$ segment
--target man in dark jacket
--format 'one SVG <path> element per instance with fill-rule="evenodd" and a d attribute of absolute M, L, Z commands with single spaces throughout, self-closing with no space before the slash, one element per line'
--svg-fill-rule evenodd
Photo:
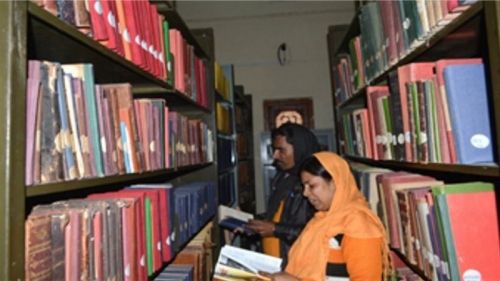
<path fill-rule="evenodd" d="M 285 265 L 288 252 L 291 246 L 302 230 L 314 213 L 314 209 L 302 194 L 302 188 L 298 168 L 303 160 L 321 149 L 316 137 L 310 130 L 300 125 L 290 123 L 286 123 L 271 132 L 274 164 L 277 167 L 278 173 L 273 179 L 271 187 L 271 195 L 268 202 L 268 207 L 266 212 L 263 216 L 263 220 L 250 220 L 248 227 L 260 234 L 263 238 L 262 245 L 264 253 L 283 258 Z"/>

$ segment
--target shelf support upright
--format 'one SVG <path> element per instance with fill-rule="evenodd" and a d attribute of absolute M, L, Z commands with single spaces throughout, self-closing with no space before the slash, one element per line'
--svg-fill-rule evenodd
<path fill-rule="evenodd" d="M 25 204 L 24 164 L 25 136 L 25 104 L 27 56 L 27 1 L 0 1 L 0 93 L 0 223 L 0 280 L 24 280 L 24 238 Z"/>
<path fill-rule="evenodd" d="M 496 148 L 496 154 L 495 156 L 497 163 L 500 162 L 500 84 L 497 82 L 500 78 L 500 53 L 498 52 L 500 49 L 500 20 L 498 17 L 500 14 L 500 3 L 496 1 L 484 1 L 484 6 L 485 16 L 489 55 L 489 69 L 491 78 L 490 83 L 492 92 L 490 101 L 493 105 L 492 114 L 492 120 L 494 124 L 493 130 L 495 131 L 493 138 L 496 143 L 492 143 L 493 147 Z"/>

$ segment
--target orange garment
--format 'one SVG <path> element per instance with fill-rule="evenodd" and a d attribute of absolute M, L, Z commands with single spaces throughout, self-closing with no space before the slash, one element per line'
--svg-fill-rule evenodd
<path fill-rule="evenodd" d="M 280 258 L 280 248 L 279 239 L 273 236 L 271 237 L 264 237 L 262 238 L 262 242 L 263 252 L 268 255 L 269 255 Z M 280 221 L 283 210 L 284 205 L 284 201 L 282 200 L 279 205 L 277 210 L 273 217 L 273 222 L 277 223 Z"/>
<path fill-rule="evenodd" d="M 356 238 L 348 236 L 344 236 L 339 248 L 334 248 L 330 247 L 327 262 L 330 265 L 335 265 L 339 268 L 346 269 L 349 274 L 349 280 L 373 280 L 380 281 L 382 274 L 382 256 L 380 251 L 382 247 L 383 240 L 381 237 L 377 238 Z M 338 275 L 326 275 L 337 277 Z"/>
<path fill-rule="evenodd" d="M 328 211 L 318 211 L 308 223 L 292 247 L 289 253 L 289 261 L 285 271 L 303 280 L 324 281 L 326 274 L 326 267 L 330 252 L 329 239 L 341 233 L 352 238 L 363 239 L 378 238 L 384 241 L 379 245 L 382 264 L 380 271 L 385 275 L 389 273 L 388 250 L 384 228 L 379 219 L 369 208 L 365 199 L 357 187 L 354 178 L 346 161 L 334 153 L 327 152 L 313 154 L 332 177 L 336 188 L 330 207 Z M 360 247 L 347 254 L 357 256 L 353 264 L 349 264 L 350 257 L 344 255 L 351 280 L 376 280 L 360 278 L 357 272 L 350 272 L 359 268 L 355 264 L 358 259 L 362 259 L 364 249 Z M 382 276 L 377 276 L 376 281 L 380 280 Z M 371 262 L 367 259 L 366 263 Z M 367 276 L 371 276 L 370 272 Z"/>

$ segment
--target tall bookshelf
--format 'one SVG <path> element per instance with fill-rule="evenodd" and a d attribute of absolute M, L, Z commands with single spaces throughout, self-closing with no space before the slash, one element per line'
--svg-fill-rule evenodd
<path fill-rule="evenodd" d="M 345 27 L 331 28 L 328 33 L 330 60 L 330 68 L 332 75 L 332 93 L 334 104 L 334 119 L 337 123 L 335 128 L 342 128 L 342 115 L 367 106 L 367 86 L 387 85 L 389 73 L 406 64 L 417 62 L 435 61 L 440 59 L 455 58 L 468 58 L 479 57 L 483 59 L 485 66 L 489 112 L 471 113 L 472 114 L 489 114 L 491 125 L 494 164 L 475 165 L 412 162 L 392 160 L 375 160 L 350 154 L 344 149 L 339 149 L 339 153 L 350 161 L 362 163 L 375 167 L 385 168 L 397 171 L 406 171 L 434 177 L 447 183 L 481 181 L 493 183 L 497 200 L 497 214 L 500 183 L 500 87 L 497 82 L 500 78 L 500 56 L 498 52 L 500 48 L 500 3 L 493 1 L 478 1 L 466 9 L 447 24 L 441 25 L 394 62 L 381 69 L 362 86 L 354 90 L 351 96 L 339 103 L 336 99 L 339 84 L 334 78 L 334 73 L 341 54 L 349 53 L 349 41 L 361 33 L 361 10 L 357 11 L 351 23 L 344 32 Z M 409 263 L 405 256 L 399 252 L 395 251 L 407 265 L 425 280 L 430 280 L 430 276 L 425 276 L 421 269 Z M 337 137 L 338 143 L 345 143 L 337 130 Z M 362 9 L 365 1 L 358 1 L 356 7 Z M 338 35 L 341 28 L 345 36 Z"/>
<path fill-rule="evenodd" d="M 238 181 L 236 141 L 235 112 L 234 70 L 233 65 L 217 65 L 215 70 L 216 76 L 216 106 L 217 140 L 218 166 L 219 188 L 219 202 L 224 205 L 231 206 L 238 206 L 238 188 L 237 183 Z"/>
<path fill-rule="evenodd" d="M 235 116 L 236 138 L 236 147 L 238 158 L 237 164 L 238 174 L 238 196 L 239 206 L 244 212 L 255 213 L 256 206 L 255 199 L 255 189 L 253 147 L 252 95 L 246 93 L 243 85 L 235 85 Z"/>
<path fill-rule="evenodd" d="M 24 156 L 25 130 L 25 113 L 27 65 L 28 59 L 48 60 L 64 63 L 89 63 L 93 64 L 96 83 L 116 83 L 127 82 L 132 84 L 134 97 L 151 97 L 164 99 L 171 108 L 184 114 L 204 120 L 211 130 L 215 133 L 214 97 L 212 80 L 207 80 L 209 95 L 208 107 L 204 107 L 177 91 L 168 83 L 155 77 L 77 30 L 31 2 L 25 1 L 5 1 L 0 4 L 0 22 L 4 29 L 1 35 L 0 59 L 3 76 L 0 80 L 0 86 L 3 91 L 0 124 L 3 136 L 0 141 L 1 147 L 0 152 L 2 156 L 0 178 L 3 187 L 0 192 L 0 223 L 3 229 L 0 234 L 0 261 L 2 265 L 0 272 L 0 280 L 24 280 L 25 261 L 24 226 L 26 217 L 34 205 L 50 203 L 60 199 L 81 198 L 91 193 L 113 191 L 134 183 L 149 183 L 169 181 L 175 185 L 187 183 L 197 180 L 217 181 L 216 166 L 213 162 L 147 172 L 77 180 L 29 187 L 25 186 Z M 212 77 L 211 57 L 207 56 L 181 18 L 166 5 L 168 9 L 162 10 L 160 2 L 159 9 L 171 23 L 171 27 L 179 29 L 187 40 L 195 49 L 195 53 L 207 63 L 208 76 Z"/>

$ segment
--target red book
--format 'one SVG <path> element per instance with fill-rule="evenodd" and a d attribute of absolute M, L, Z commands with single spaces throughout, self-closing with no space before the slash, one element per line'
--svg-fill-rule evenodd
<path fill-rule="evenodd" d="M 102 0 L 88 0 L 88 6 L 91 22 L 92 33 L 92 37 L 97 41 L 103 41 L 108 40 L 108 34 L 106 26 L 106 22 Z M 108 3 L 103 3 L 106 5 Z"/>
<path fill-rule="evenodd" d="M 367 88 L 366 92 L 367 99 L 368 117 L 370 124 L 369 123 L 370 139 L 372 140 L 370 144 L 373 152 L 373 160 L 384 159 L 383 145 L 380 141 L 380 136 L 382 132 L 380 125 L 378 121 L 379 120 L 378 115 L 377 99 L 385 96 L 389 96 L 389 90 L 387 86 L 371 86 Z"/>
<path fill-rule="evenodd" d="M 160 199 L 157 190 L 153 189 L 138 189 L 137 192 L 142 192 L 146 198 L 149 198 L 151 205 L 152 230 L 153 252 L 153 271 L 159 270 L 162 266 L 162 241 L 161 237 L 160 206 Z M 131 186 L 133 191 L 134 186 Z"/>
<path fill-rule="evenodd" d="M 159 43 L 160 41 L 160 33 L 158 29 L 159 28 L 158 19 L 158 15 L 157 10 L 155 5 L 149 4 L 150 21 L 149 21 L 151 33 L 151 39 L 150 46 L 152 55 L 155 67 L 155 71 L 154 73 L 158 78 L 162 78 L 161 64 L 159 58 L 158 59 L 159 52 L 161 48 Z"/>
<path fill-rule="evenodd" d="M 453 239 L 453 246 L 455 250 L 455 257 L 460 280 L 470 280 L 474 279 L 489 280 L 496 280 L 500 275 L 500 246 L 497 207 L 494 186 L 489 183 L 474 182 L 473 183 L 446 185 L 444 189 L 445 194 L 450 226 Z"/>
<path fill-rule="evenodd" d="M 150 36 L 149 32 L 148 21 L 146 20 L 139 20 L 140 25 L 140 29 L 141 45 L 143 51 L 143 55 L 145 59 L 145 69 L 151 73 L 153 73 L 152 57 L 149 51 L 149 36 Z M 147 12 L 147 8 L 148 2 L 146 1 L 134 1 L 136 4 L 136 10 L 138 14 L 138 19 L 147 19 L 149 15 Z"/>
<path fill-rule="evenodd" d="M 139 191 L 128 189 L 123 189 L 118 192 L 122 198 L 130 198 L 136 200 L 137 203 L 135 211 L 136 222 L 135 229 L 137 240 L 136 246 L 137 262 L 137 268 L 138 280 L 143 281 L 147 281 L 148 279 L 146 260 L 146 240 L 145 217 L 145 194 Z"/>
<path fill-rule="evenodd" d="M 169 240 L 169 234 L 171 231 L 169 226 L 171 217 L 170 217 L 168 196 L 169 196 L 167 188 L 170 186 L 162 185 L 149 184 L 147 185 L 134 185 L 133 188 L 143 189 L 149 189 L 149 190 L 157 193 L 159 205 L 160 231 L 161 238 L 162 258 L 163 261 L 166 262 L 170 261 L 173 256 L 173 253 L 171 248 L 171 244 Z"/>
<path fill-rule="evenodd" d="M 170 160 L 170 136 L 169 117 L 169 108 L 165 105 L 164 112 L 164 146 L 165 164 L 165 168 L 169 168 L 173 165 L 172 164 Z"/>
<path fill-rule="evenodd" d="M 132 61 L 131 40 L 130 34 L 127 27 L 126 22 L 126 13 L 124 3 L 128 0 L 115 0 L 114 3 L 116 11 L 116 16 L 117 22 L 116 27 L 118 31 L 122 45 L 123 54 L 126 59 Z"/>
<path fill-rule="evenodd" d="M 138 28 L 137 17 L 136 17 L 134 1 L 124 0 L 126 1 L 122 1 L 124 9 L 125 15 L 125 24 L 131 41 L 130 42 L 131 58 L 134 63 L 139 66 L 143 66 L 143 61 L 142 52 L 140 44 L 140 40 L 138 40 Z"/>

